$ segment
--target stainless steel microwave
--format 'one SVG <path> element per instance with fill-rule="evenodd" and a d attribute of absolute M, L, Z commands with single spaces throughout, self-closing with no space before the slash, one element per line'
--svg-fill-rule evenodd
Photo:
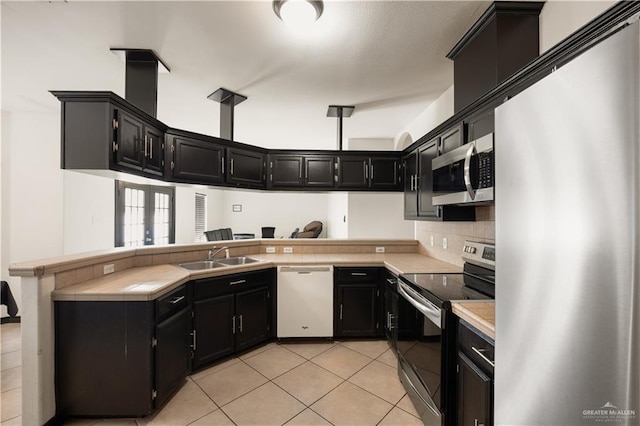
<path fill-rule="evenodd" d="M 494 135 L 491 133 L 437 157 L 432 160 L 433 186 L 432 204 L 434 205 L 487 204 L 493 203 L 494 197 Z"/>

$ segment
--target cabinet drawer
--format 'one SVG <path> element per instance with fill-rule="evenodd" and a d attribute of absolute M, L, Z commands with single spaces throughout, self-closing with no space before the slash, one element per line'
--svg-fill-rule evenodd
<path fill-rule="evenodd" d="M 160 297 L 161 298 L 156 299 L 156 319 L 161 320 L 187 306 L 189 301 L 186 285 L 182 285 L 169 293 Z"/>
<path fill-rule="evenodd" d="M 463 320 L 459 320 L 458 341 L 459 350 L 463 353 L 485 373 L 493 378 L 494 368 L 492 364 L 494 360 L 494 344 L 492 340 L 487 337 Z"/>
<path fill-rule="evenodd" d="M 193 294 L 194 300 L 201 300 L 206 298 L 213 297 L 262 285 L 269 285 L 271 273 L 269 270 L 255 272 L 236 274 L 221 277 L 201 279 L 193 281 Z"/>
<path fill-rule="evenodd" d="M 357 282 L 373 282 L 378 280 L 379 276 L 379 268 L 354 268 L 348 267 L 346 268 L 336 268 L 336 277 L 337 281 L 342 282 L 348 283 Z"/>

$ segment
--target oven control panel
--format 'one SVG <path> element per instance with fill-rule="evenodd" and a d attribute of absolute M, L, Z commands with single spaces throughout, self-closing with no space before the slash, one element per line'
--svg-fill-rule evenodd
<path fill-rule="evenodd" d="M 467 262 L 495 270 L 495 245 L 491 244 L 471 241 L 465 241 L 463 248 L 462 258 Z"/>

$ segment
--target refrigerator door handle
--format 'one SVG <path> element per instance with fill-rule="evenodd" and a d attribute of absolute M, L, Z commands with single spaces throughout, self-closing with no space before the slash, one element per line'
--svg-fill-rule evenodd
<path fill-rule="evenodd" d="M 464 183 L 471 200 L 475 199 L 476 192 L 473 188 L 471 182 L 470 170 L 471 162 L 471 158 L 476 150 L 475 143 L 471 142 L 469 147 L 466 153 L 464 163 Z"/>

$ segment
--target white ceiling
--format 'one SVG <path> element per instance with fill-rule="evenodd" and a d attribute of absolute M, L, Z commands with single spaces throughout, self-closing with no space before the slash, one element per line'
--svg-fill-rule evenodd
<path fill-rule="evenodd" d="M 453 64 L 445 55 L 489 5 L 489 1 L 326 1 L 323 16 L 303 34 L 294 34 L 272 11 L 271 1 L 237 1 L 197 2 L 83 2 L 77 1 L 1 2 L 2 56 L 2 111 L 60 112 L 60 105 L 48 90 L 110 90 L 124 97 L 124 63 L 108 50 L 115 47 L 152 49 L 172 71 L 168 74 L 160 74 L 158 86 L 158 118 L 169 126 L 219 136 L 219 104 L 205 98 L 220 86 L 249 97 L 235 109 L 235 140 L 275 148 L 336 149 L 336 118 L 326 118 L 328 104 L 356 105 L 352 117 L 344 120 L 344 138 L 394 138 L 453 82 Z"/>

